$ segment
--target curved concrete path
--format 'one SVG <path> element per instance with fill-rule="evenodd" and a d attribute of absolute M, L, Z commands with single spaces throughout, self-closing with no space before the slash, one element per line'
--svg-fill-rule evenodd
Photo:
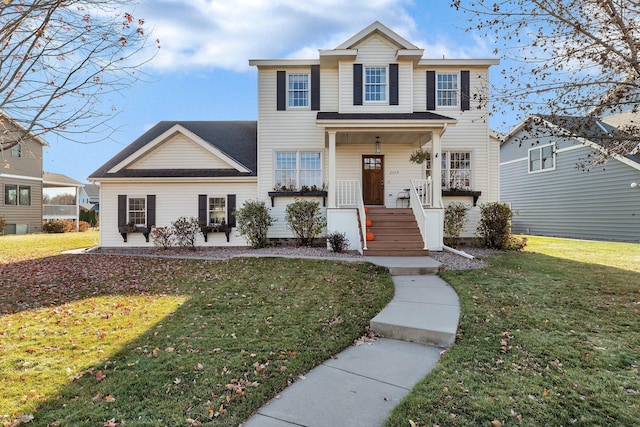
<path fill-rule="evenodd" d="M 384 338 L 349 348 L 312 370 L 258 410 L 250 419 L 243 423 L 243 427 L 321 427 L 358 426 L 367 427 L 382 426 L 390 412 L 418 381 L 431 371 L 439 359 L 442 350 L 454 342 L 459 318 L 459 301 L 457 295 L 447 283 L 436 275 L 439 263 L 429 257 L 367 257 L 366 261 L 389 268 L 395 287 L 395 297 L 370 323 L 372 329 L 382 334 Z"/>

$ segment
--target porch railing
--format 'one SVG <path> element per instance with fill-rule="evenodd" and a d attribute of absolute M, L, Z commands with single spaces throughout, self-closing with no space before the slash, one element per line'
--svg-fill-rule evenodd
<path fill-rule="evenodd" d="M 420 231 L 424 246 L 423 249 L 428 250 L 427 241 L 428 225 L 425 207 L 432 205 L 433 200 L 432 195 L 431 179 L 427 180 L 411 180 L 411 186 L 410 205 Z"/>
<path fill-rule="evenodd" d="M 359 214 L 362 239 L 363 243 L 362 249 L 367 250 L 366 231 L 366 219 L 360 181 L 358 180 L 339 180 L 336 184 L 336 206 L 339 208 L 356 208 Z"/>
<path fill-rule="evenodd" d="M 46 218 L 50 217 L 53 218 L 73 218 L 77 217 L 77 209 L 76 205 L 56 205 L 45 204 L 43 207 L 43 217 Z"/>
<path fill-rule="evenodd" d="M 415 189 L 415 193 L 414 195 L 420 202 L 423 207 L 434 207 L 434 202 L 433 187 L 431 177 L 429 177 L 425 180 L 413 180 L 411 181 L 413 189 Z"/>

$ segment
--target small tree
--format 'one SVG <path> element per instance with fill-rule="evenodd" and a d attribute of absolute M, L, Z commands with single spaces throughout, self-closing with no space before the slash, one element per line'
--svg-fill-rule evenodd
<path fill-rule="evenodd" d="M 522 250 L 526 245 L 526 239 L 514 236 L 510 233 L 511 229 L 511 221 L 514 214 L 508 204 L 495 202 L 492 203 L 480 205 L 481 217 L 477 231 L 478 236 L 484 247 L 502 250 Z"/>
<path fill-rule="evenodd" d="M 195 245 L 197 234 L 200 230 L 199 220 L 195 217 L 181 217 L 172 223 L 173 229 L 173 234 L 178 245 L 184 247 L 188 247 L 195 250 Z"/>
<path fill-rule="evenodd" d="M 286 219 L 289 229 L 297 236 L 299 246 L 313 246 L 314 239 L 320 234 L 327 223 L 325 217 L 321 215 L 319 204 L 317 201 L 310 201 L 297 199 L 292 203 L 286 206 Z"/>
<path fill-rule="evenodd" d="M 153 241 L 154 245 L 160 247 L 165 250 L 173 245 L 174 237 L 174 233 L 172 227 L 163 226 L 161 227 L 154 227 L 151 233 L 151 237 Z"/>
<path fill-rule="evenodd" d="M 349 241 L 345 233 L 341 233 L 336 231 L 327 234 L 327 240 L 333 252 L 340 253 L 347 249 L 349 246 Z"/>
<path fill-rule="evenodd" d="M 253 200 L 249 200 L 244 202 L 243 206 L 235 211 L 235 216 L 237 223 L 237 227 L 239 234 L 246 238 L 250 245 L 254 248 L 261 248 L 266 246 L 267 242 L 267 235 L 268 227 L 272 225 L 274 221 L 270 214 L 269 209 L 263 201 Z"/>
<path fill-rule="evenodd" d="M 79 217 L 81 221 L 85 221 L 89 223 L 91 227 L 95 227 L 97 224 L 97 218 L 96 211 L 92 209 L 93 210 L 84 210 L 80 211 L 80 213 Z"/>
<path fill-rule="evenodd" d="M 459 244 L 459 238 L 463 228 L 468 212 L 470 208 L 465 204 L 458 202 L 453 202 L 446 207 L 444 214 L 444 232 L 445 242 L 447 245 L 456 246 Z"/>

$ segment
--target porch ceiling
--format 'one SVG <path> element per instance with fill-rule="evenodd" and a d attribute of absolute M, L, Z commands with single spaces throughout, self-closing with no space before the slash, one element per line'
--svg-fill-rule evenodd
<path fill-rule="evenodd" d="M 345 131 L 336 133 L 336 144 L 340 145 L 363 144 L 374 144 L 378 136 L 382 144 L 411 144 L 417 147 L 421 146 L 428 142 L 432 139 L 432 131 L 415 132 L 384 130 L 379 129 L 374 131 Z"/>

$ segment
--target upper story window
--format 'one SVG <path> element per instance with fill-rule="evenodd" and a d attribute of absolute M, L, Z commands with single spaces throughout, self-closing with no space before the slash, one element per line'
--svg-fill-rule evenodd
<path fill-rule="evenodd" d="M 129 197 L 128 200 L 128 223 L 132 223 L 138 226 L 146 226 L 146 197 Z"/>
<path fill-rule="evenodd" d="M 18 205 L 27 206 L 31 205 L 31 187 L 29 186 L 9 184 L 5 184 L 4 201 L 4 205 Z"/>
<path fill-rule="evenodd" d="M 457 73 L 441 73 L 437 74 L 436 98 L 438 107 L 458 107 L 459 97 L 459 81 Z"/>
<path fill-rule="evenodd" d="M 12 147 L 11 152 L 11 157 L 18 158 L 22 157 L 22 144 L 18 143 L 16 145 Z"/>
<path fill-rule="evenodd" d="M 209 210 L 208 208 L 209 215 L 209 225 L 220 225 L 225 224 L 226 218 L 226 197 L 209 197 Z"/>
<path fill-rule="evenodd" d="M 310 91 L 309 78 L 309 74 L 288 74 L 288 107 L 309 107 Z"/>
<path fill-rule="evenodd" d="M 299 190 L 304 187 L 311 189 L 313 187 L 318 188 L 322 187 L 321 152 L 276 152 L 275 182 L 276 187 L 291 190 Z"/>
<path fill-rule="evenodd" d="M 364 98 L 366 102 L 385 102 L 387 99 L 387 67 L 364 67 Z"/>
<path fill-rule="evenodd" d="M 555 144 L 550 144 L 545 146 L 535 147 L 528 150 L 528 157 L 529 173 L 536 172 L 546 171 L 555 169 Z"/>

